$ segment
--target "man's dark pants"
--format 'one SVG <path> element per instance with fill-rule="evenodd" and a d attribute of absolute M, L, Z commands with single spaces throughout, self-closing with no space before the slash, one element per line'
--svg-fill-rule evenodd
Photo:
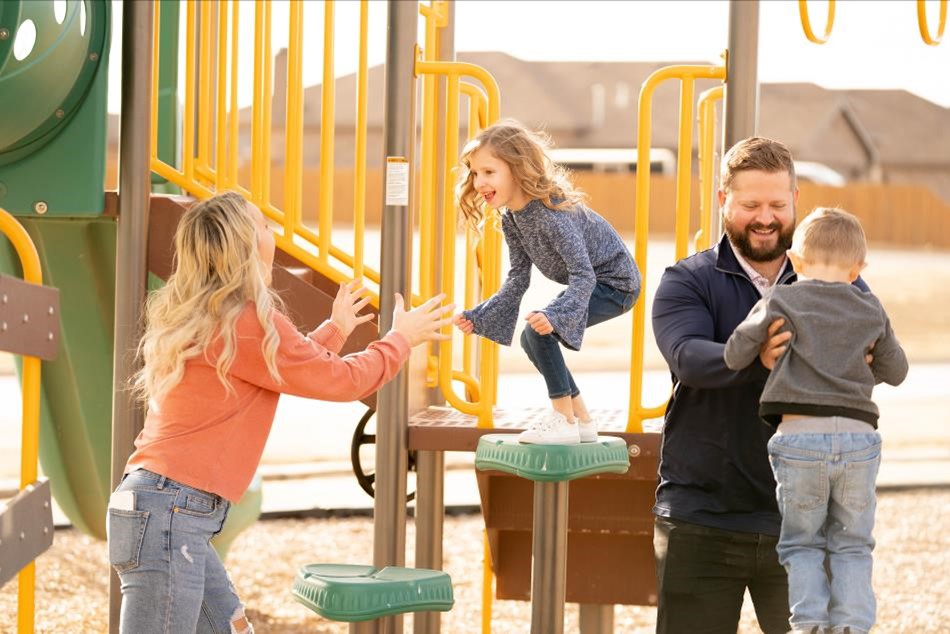
<path fill-rule="evenodd" d="M 736 634 L 745 591 L 749 590 L 760 627 L 765 634 L 785 634 L 789 629 L 788 585 L 786 571 L 778 562 L 776 551 L 777 537 L 753 533 L 743 533 L 707 527 L 658 516 L 655 520 L 654 546 L 659 604 L 656 632 L 660 634 Z"/>

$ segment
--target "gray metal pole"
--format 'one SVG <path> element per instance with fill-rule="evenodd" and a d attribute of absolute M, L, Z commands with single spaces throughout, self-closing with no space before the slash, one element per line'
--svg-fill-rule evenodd
<path fill-rule="evenodd" d="M 581 634 L 611 634 L 614 630 L 614 606 L 602 604 L 580 604 L 579 609 L 579 630 Z"/>
<path fill-rule="evenodd" d="M 415 566 L 419 568 L 442 569 L 442 549 L 444 510 L 444 451 L 419 451 L 416 457 L 417 483 L 415 524 L 416 530 Z M 438 59 L 451 61 L 455 60 L 454 39 L 454 3 L 447 3 L 448 23 L 441 33 Z M 442 165 L 438 158 L 445 155 L 445 81 L 437 77 L 439 111 L 436 116 L 438 140 L 436 159 L 436 166 Z M 441 612 L 428 611 L 416 613 L 413 619 L 413 634 L 439 634 L 441 622 Z M 434 252 L 441 253 L 442 224 L 445 220 L 441 205 L 437 203 Z M 438 182 L 435 201 L 443 201 L 444 187 L 451 187 L 452 183 L 444 183 L 444 170 L 436 169 Z M 442 403 L 444 399 L 439 388 L 432 388 L 427 395 L 428 403 Z M 441 288 L 441 267 L 435 266 L 435 288 Z M 438 355 L 438 342 L 433 342 L 432 353 Z M 443 157 L 446 162 L 454 161 L 456 157 Z"/>
<path fill-rule="evenodd" d="M 410 196 L 415 126 L 414 109 L 415 82 L 414 77 L 414 54 L 417 35 L 418 3 L 389 0 L 388 5 L 388 23 L 385 80 L 384 162 L 385 174 L 382 226 L 380 305 L 380 332 L 387 332 L 391 326 L 395 292 L 401 293 L 408 303 L 410 295 L 410 261 L 408 247 L 411 243 Z M 404 565 L 405 558 L 408 409 L 408 375 L 403 370 L 395 379 L 381 389 L 378 395 L 374 524 L 374 563 L 376 567 Z M 389 617 L 378 622 L 377 631 L 386 634 L 402 634 L 402 617 Z"/>
<path fill-rule="evenodd" d="M 723 117 L 723 129 L 722 156 L 738 141 L 756 134 L 758 123 L 759 88 L 757 74 L 759 15 L 759 0 L 729 0 L 729 26 L 727 68 L 727 79 Z M 712 235 L 716 238 L 721 234 L 719 213 L 713 215 Z"/>
<path fill-rule="evenodd" d="M 562 634 L 563 630 L 566 576 L 568 503 L 569 481 L 555 482 L 535 482 L 533 507 L 532 584 L 531 595 L 532 609 L 531 634 Z"/>
<path fill-rule="evenodd" d="M 146 259 L 150 189 L 149 150 L 149 127 L 151 100 L 153 9 L 150 3 L 125 0 L 122 6 L 122 65 L 119 181 L 119 210 L 117 234 L 115 301 L 111 483 L 113 488 L 118 484 L 135 439 L 144 423 L 144 410 L 128 389 L 128 380 L 136 370 L 135 350 L 138 344 L 147 280 Z M 117 575 L 112 570 L 110 580 L 110 632 L 118 632 L 121 599 Z"/>

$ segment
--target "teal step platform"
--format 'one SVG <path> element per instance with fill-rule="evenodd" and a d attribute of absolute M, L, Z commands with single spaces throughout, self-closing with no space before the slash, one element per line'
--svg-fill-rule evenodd
<path fill-rule="evenodd" d="M 599 437 L 597 442 L 572 445 L 539 445 L 518 443 L 516 434 L 487 434 L 479 439 L 474 463 L 477 469 L 502 471 L 537 482 L 554 482 L 567 481 L 601 473 L 625 473 L 629 467 L 629 459 L 627 445 L 622 439 L 604 436 Z"/>
<path fill-rule="evenodd" d="M 449 611 L 455 604 L 450 576 L 443 571 L 394 567 L 386 567 L 380 570 L 368 565 L 326 564 L 308 564 L 300 569 L 294 582 L 292 592 L 295 599 L 318 614 L 329 620 L 347 622 L 366 621 L 401 613 L 427 611 Z"/>

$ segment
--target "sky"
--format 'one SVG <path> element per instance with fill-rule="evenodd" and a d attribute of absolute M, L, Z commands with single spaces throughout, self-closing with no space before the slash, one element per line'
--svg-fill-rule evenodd
<path fill-rule="evenodd" d="M 618 0 L 581 2 L 569 0 L 457 0 L 456 5 L 456 51 L 502 51 L 526 60 L 719 62 L 728 39 L 728 3 L 724 1 L 676 1 Z M 920 37 L 915 0 L 845 0 L 836 3 L 835 21 L 828 43 L 819 46 L 805 39 L 796 0 L 768 0 L 760 3 L 759 76 L 761 82 L 812 82 L 827 88 L 874 88 L 903 89 L 950 108 L 950 31 L 939 46 L 927 46 Z M 338 0 L 335 5 L 336 39 L 334 56 L 337 76 L 354 72 L 358 54 L 356 37 L 343 35 L 357 32 L 359 3 L 352 0 Z M 323 2 L 304 2 L 304 85 L 322 81 Z M 252 3 L 245 3 L 241 13 L 241 38 L 239 102 L 250 103 L 250 80 L 253 70 Z M 368 59 L 371 66 L 384 62 L 386 2 L 374 0 L 370 3 Z M 114 1 L 113 63 L 109 111 L 118 111 L 121 4 Z M 273 0 L 273 51 L 287 44 L 288 2 Z M 828 5 L 827 0 L 808 0 L 812 29 L 823 35 Z M 931 33 L 936 33 L 939 0 L 926 0 Z"/>

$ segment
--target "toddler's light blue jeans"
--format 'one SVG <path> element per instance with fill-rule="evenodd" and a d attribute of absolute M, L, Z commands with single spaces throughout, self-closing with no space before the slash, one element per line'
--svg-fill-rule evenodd
<path fill-rule="evenodd" d="M 108 512 L 109 559 L 120 579 L 122 597 L 120 631 L 124 634 L 166 634 L 203 633 L 228 634 L 236 631 L 231 623 L 244 617 L 244 608 L 218 556 L 209 543 L 210 539 L 222 529 L 230 504 L 219 496 L 183 485 L 153 472 L 140 469 L 127 475 L 116 490 Z M 254 630 L 249 626 L 243 631 L 249 634 Z"/>
<path fill-rule="evenodd" d="M 792 628 L 808 630 L 817 625 L 839 633 L 847 626 L 853 634 L 867 633 L 875 622 L 876 603 L 871 583 L 872 571 L 873 529 L 876 505 L 875 486 L 881 455 L 880 435 L 866 424 L 867 433 L 834 433 L 837 424 L 854 430 L 854 420 L 837 417 L 806 419 L 821 424 L 831 433 L 776 433 L 767 446 L 777 485 L 777 498 L 782 517 L 781 535 L 776 550 L 788 574 Z"/>

